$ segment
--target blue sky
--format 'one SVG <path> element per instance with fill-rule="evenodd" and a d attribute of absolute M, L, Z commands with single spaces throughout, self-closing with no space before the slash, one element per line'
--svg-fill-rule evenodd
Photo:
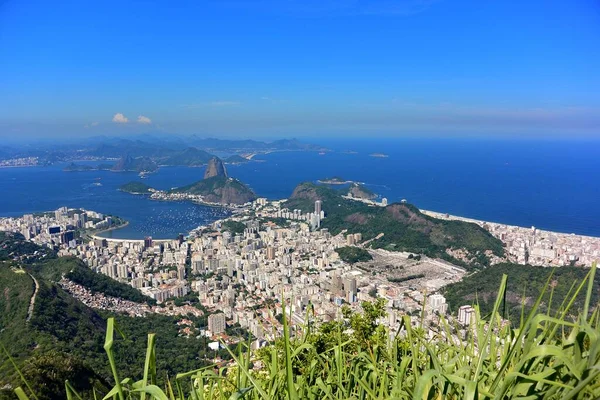
<path fill-rule="evenodd" d="M 263 0 L 163 1 L 81 1 L 65 2 L 0 0 L 0 137 L 33 137 L 128 134 L 147 132 L 194 133 L 210 136 L 252 137 L 305 136 L 417 136 L 421 135 L 472 136 L 600 136 L 600 3 L 595 0 L 468 1 L 456 0 L 291 0 L 269 1 Z"/>

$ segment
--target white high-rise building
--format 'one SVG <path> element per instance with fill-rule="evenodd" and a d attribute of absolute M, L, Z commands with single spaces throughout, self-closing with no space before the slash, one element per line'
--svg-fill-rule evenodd
<path fill-rule="evenodd" d="M 225 314 L 221 313 L 216 313 L 218 314 L 213 314 L 208 317 L 208 330 L 213 334 L 217 334 L 225 332 L 225 326 L 226 328 L 225 319 Z"/>

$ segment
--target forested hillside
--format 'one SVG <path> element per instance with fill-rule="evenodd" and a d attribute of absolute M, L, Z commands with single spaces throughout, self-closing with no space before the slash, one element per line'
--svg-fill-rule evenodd
<path fill-rule="evenodd" d="M 359 201 L 344 199 L 341 192 L 327 186 L 310 183 L 299 184 L 284 206 L 290 209 L 300 209 L 306 212 L 313 211 L 315 200 L 322 200 L 322 208 L 326 214 L 321 226 L 336 234 L 345 229 L 350 233 L 362 233 L 363 240 L 373 239 L 382 234 L 379 238 L 370 242 L 369 246 L 395 251 L 404 251 L 442 258 L 469 268 L 480 268 L 489 264 L 489 257 L 486 252 L 498 256 L 504 256 L 503 243 L 492 236 L 489 232 L 475 224 L 459 221 L 449 221 L 433 218 L 423 214 L 415 206 L 404 203 L 395 203 L 385 207 L 371 206 Z M 447 253 L 446 249 L 463 250 L 466 256 L 459 260 Z"/>

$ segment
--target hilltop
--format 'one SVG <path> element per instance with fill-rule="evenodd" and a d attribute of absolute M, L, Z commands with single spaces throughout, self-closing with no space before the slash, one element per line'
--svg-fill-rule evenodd
<path fill-rule="evenodd" d="M 170 193 L 184 193 L 203 196 L 204 200 L 208 202 L 224 204 L 243 204 L 255 200 L 256 196 L 254 192 L 239 180 L 222 176 L 215 176 L 210 178 L 204 179 L 195 183 L 171 190 Z"/>
<path fill-rule="evenodd" d="M 123 172 L 127 171 L 144 172 L 154 172 L 159 168 L 155 161 L 148 157 L 140 157 L 134 158 L 129 155 L 123 157 L 112 167 L 112 171 Z"/>
<path fill-rule="evenodd" d="M 342 192 L 326 186 L 307 182 L 297 186 L 284 206 L 290 209 L 300 209 L 304 212 L 312 211 L 316 200 L 322 200 L 322 208 L 326 213 L 326 217 L 322 222 L 321 226 L 336 234 L 347 228 L 349 233 L 361 233 L 364 241 L 373 239 L 368 246 L 394 251 L 404 251 L 423 254 L 436 258 L 442 258 L 468 268 L 479 268 L 488 265 L 491 256 L 503 257 L 504 253 L 502 242 L 487 231 L 475 224 L 459 221 L 449 221 L 441 220 L 424 215 L 414 205 L 403 203 L 394 203 L 385 207 L 373 206 L 357 201 L 342 198 Z"/>
<path fill-rule="evenodd" d="M 228 204 L 243 204 L 255 200 L 256 196 L 254 192 L 239 180 L 229 177 L 222 161 L 216 157 L 212 157 L 208 164 L 204 174 L 204 179 L 189 185 L 173 189 L 168 193 L 182 193 L 202 196 L 205 201 L 213 203 Z"/>
<path fill-rule="evenodd" d="M 214 177 L 220 176 L 221 177 L 228 177 L 227 172 L 223 163 L 222 160 L 216 157 L 212 157 L 209 161 L 204 174 L 204 179 L 208 179 Z"/>
<path fill-rule="evenodd" d="M 213 155 L 203 150 L 199 149 L 195 147 L 189 147 L 184 150 L 163 159 L 158 162 L 162 165 L 173 166 L 201 166 L 207 164 Z"/>
<path fill-rule="evenodd" d="M 349 189 L 348 194 L 355 198 L 371 200 L 377 198 L 377 195 L 369 189 L 367 188 L 363 185 L 356 183 L 352 183 Z"/>

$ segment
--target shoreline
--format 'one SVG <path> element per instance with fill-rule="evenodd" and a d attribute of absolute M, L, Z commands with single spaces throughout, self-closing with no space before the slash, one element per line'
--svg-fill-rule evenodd
<path fill-rule="evenodd" d="M 94 234 L 90 235 L 90 237 L 95 238 L 95 237 L 104 233 L 123 228 L 129 225 L 129 221 L 125 221 L 125 223 L 121 224 L 121 225 L 108 228 L 107 229 L 96 232 Z"/>
<path fill-rule="evenodd" d="M 483 224 L 490 224 L 504 226 L 512 228 L 525 229 L 529 229 L 533 228 L 519 225 L 513 225 L 501 222 L 480 220 L 472 218 L 453 215 L 446 213 L 431 210 L 419 209 L 420 212 L 431 217 L 443 220 L 454 220 L 472 223 L 476 224 L 480 226 Z M 600 239 L 600 236 L 596 236 L 584 235 L 571 232 L 563 232 L 543 229 L 536 227 L 534 228 L 539 232 L 549 233 L 551 234 L 575 237 L 579 237 L 585 239 L 589 239 L 596 240 Z"/>

